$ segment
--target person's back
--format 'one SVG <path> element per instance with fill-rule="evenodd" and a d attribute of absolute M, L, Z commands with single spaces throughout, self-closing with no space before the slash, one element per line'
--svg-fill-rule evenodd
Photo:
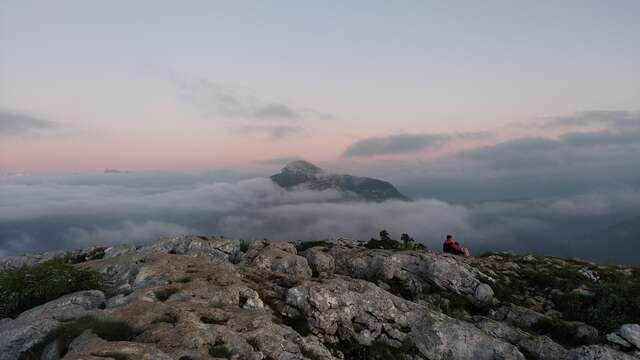
<path fill-rule="evenodd" d="M 454 253 L 453 248 L 454 243 L 451 235 L 447 235 L 446 239 L 443 243 L 443 252 L 448 253 Z"/>

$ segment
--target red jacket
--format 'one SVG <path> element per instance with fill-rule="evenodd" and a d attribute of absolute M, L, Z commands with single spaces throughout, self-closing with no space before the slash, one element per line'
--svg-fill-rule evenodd
<path fill-rule="evenodd" d="M 457 254 L 464 254 L 464 250 L 462 248 L 459 244 L 460 243 L 455 242 L 452 246 L 453 251 Z"/>
<path fill-rule="evenodd" d="M 454 253 L 453 248 L 454 242 L 450 239 L 448 239 L 443 242 L 443 252 L 448 253 Z"/>

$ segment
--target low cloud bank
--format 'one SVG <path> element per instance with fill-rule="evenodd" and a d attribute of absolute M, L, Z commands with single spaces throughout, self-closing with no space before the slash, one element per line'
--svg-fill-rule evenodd
<path fill-rule="evenodd" d="M 234 183 L 189 181 L 184 178 L 157 174 L 112 174 L 80 179 L 74 176 L 51 178 L 0 178 L 0 255 L 83 247 L 93 244 L 138 243 L 152 241 L 159 237 L 186 233 L 217 234 L 238 238 L 306 240 L 345 237 L 366 240 L 385 228 L 395 237 L 406 231 L 420 242 L 432 248 L 439 248 L 443 235 L 452 233 L 475 253 L 487 250 L 509 250 L 584 257 L 598 260 L 602 249 L 579 241 L 584 235 L 597 232 L 622 219 L 640 213 L 640 191 L 632 188 L 553 199 L 488 202 L 465 205 L 454 204 L 434 199 L 423 199 L 411 202 L 391 201 L 380 203 L 341 202 L 343 195 L 334 191 L 284 191 L 265 178 L 255 178 Z M 626 254 L 636 253 L 640 244 L 626 244 Z M 613 259 L 628 262 L 625 257 Z M 160 185 L 145 187 L 143 183 Z"/>

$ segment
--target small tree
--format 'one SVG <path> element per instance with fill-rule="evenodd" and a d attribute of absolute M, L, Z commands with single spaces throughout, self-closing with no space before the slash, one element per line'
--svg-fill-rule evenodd
<path fill-rule="evenodd" d="M 401 240 L 403 243 L 405 249 L 413 248 L 412 242 L 413 243 L 414 241 L 415 240 L 406 233 L 403 233 L 401 236 Z"/>
<path fill-rule="evenodd" d="M 396 249 L 400 247 L 400 243 L 392 239 L 389 234 L 387 230 L 383 230 L 379 232 L 380 237 L 380 241 L 373 238 L 365 245 L 367 248 L 374 249 Z"/>

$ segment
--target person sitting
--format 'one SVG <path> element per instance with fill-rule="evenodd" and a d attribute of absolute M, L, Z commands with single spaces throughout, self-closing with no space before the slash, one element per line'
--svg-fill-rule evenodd
<path fill-rule="evenodd" d="M 454 243 L 452 236 L 453 235 L 448 235 L 447 234 L 446 239 L 443 243 L 443 252 L 446 253 L 454 253 L 453 247 Z"/>
<path fill-rule="evenodd" d="M 446 239 L 443 243 L 443 252 L 458 255 L 468 256 L 470 254 L 469 253 L 468 249 L 462 247 L 458 242 L 454 241 L 452 235 L 447 235 Z"/>

